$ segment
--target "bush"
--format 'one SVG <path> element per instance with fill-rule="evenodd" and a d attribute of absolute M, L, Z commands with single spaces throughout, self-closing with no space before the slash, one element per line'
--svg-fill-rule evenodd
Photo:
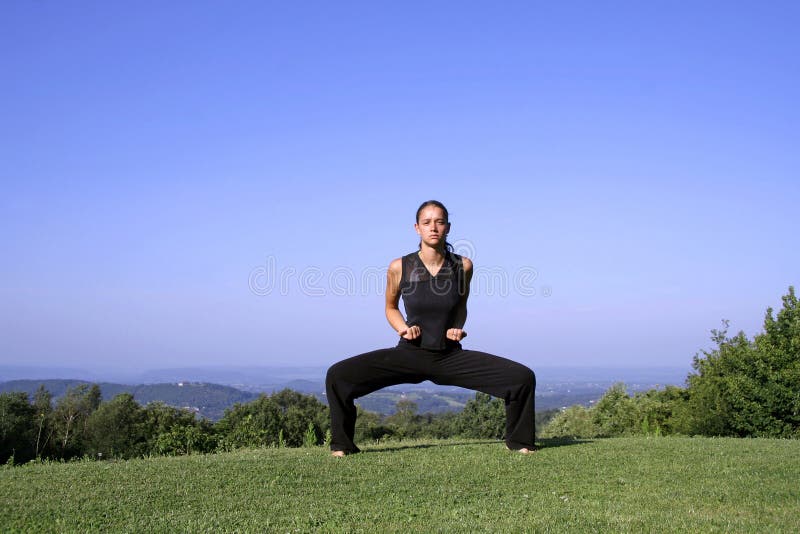
<path fill-rule="evenodd" d="M 242 447 L 280 446 L 301 447 L 309 438 L 309 423 L 315 436 L 315 442 L 320 442 L 329 426 L 327 407 L 311 395 L 305 395 L 287 389 L 270 396 L 262 395 L 253 402 L 242 404 L 238 403 L 226 411 L 224 416 L 217 424 L 218 437 L 220 448 L 227 449 Z"/>
<path fill-rule="evenodd" d="M 688 377 L 689 395 L 678 419 L 680 430 L 685 433 L 715 436 L 730 436 L 795 437 L 800 433 L 800 310 L 794 288 L 790 286 L 788 294 L 782 297 L 783 307 L 774 318 L 772 308 L 767 308 L 763 332 L 750 341 L 742 331 L 732 337 L 727 336 L 728 321 L 724 321 L 722 330 L 712 330 L 712 340 L 718 345 L 715 349 L 696 355 L 693 362 L 694 373 Z"/>
<path fill-rule="evenodd" d="M 357 412 L 357 416 L 355 430 L 355 442 L 371 441 L 373 442 L 392 438 L 394 435 L 394 429 L 388 425 L 383 423 L 382 417 L 377 413 L 368 410 L 364 410 L 359 407 Z"/>
<path fill-rule="evenodd" d="M 505 411 L 505 405 L 502 399 L 492 397 L 486 393 L 477 392 L 474 399 L 469 400 L 456 418 L 454 429 L 457 435 L 468 438 L 502 439 L 505 435 L 506 416 Z"/>
<path fill-rule="evenodd" d="M 686 390 L 673 386 L 669 386 L 663 390 L 652 389 L 632 396 L 628 395 L 624 384 L 618 383 L 607 390 L 598 402 L 590 408 L 579 406 L 572 406 L 562 411 L 552 418 L 542 431 L 542 437 L 560 437 L 581 438 L 614 437 L 629 435 L 664 435 L 673 433 L 675 425 L 674 411 L 685 402 Z"/>
<path fill-rule="evenodd" d="M 542 438 L 566 437 L 571 438 L 592 438 L 600 436 L 600 431 L 594 422 L 594 418 L 590 410 L 580 405 L 574 405 L 563 410 L 554 417 L 549 422 L 540 433 Z"/>

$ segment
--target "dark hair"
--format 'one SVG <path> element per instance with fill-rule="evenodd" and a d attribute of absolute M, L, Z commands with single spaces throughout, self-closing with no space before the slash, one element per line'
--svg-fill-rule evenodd
<path fill-rule="evenodd" d="M 445 217 L 446 222 L 449 224 L 449 214 L 447 209 L 444 204 L 439 201 L 435 200 L 427 200 L 421 204 L 417 210 L 416 215 L 416 222 L 419 222 L 420 215 L 423 209 L 429 206 L 439 207 L 443 212 Z M 445 236 L 445 247 L 446 251 L 453 252 L 453 246 L 447 241 Z M 418 247 L 421 248 L 421 241 Z"/>

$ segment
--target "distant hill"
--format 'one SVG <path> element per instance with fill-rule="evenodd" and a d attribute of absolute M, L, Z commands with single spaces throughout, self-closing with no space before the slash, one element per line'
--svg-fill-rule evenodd
<path fill-rule="evenodd" d="M 397 402 L 401 400 L 408 400 L 417 404 L 417 413 L 440 413 L 450 411 L 459 411 L 465 406 L 466 402 L 475 397 L 475 392 L 467 390 L 453 388 L 446 390 L 403 390 L 399 388 L 386 388 L 356 400 L 356 404 L 366 410 L 386 414 L 394 414 Z"/>
<path fill-rule="evenodd" d="M 244 391 L 228 386 L 216 384 L 189 382 L 133 385 L 99 382 L 102 398 L 107 401 L 122 393 L 130 393 L 138 403 L 145 405 L 150 402 L 161 401 L 168 405 L 180 408 L 186 408 L 204 417 L 214 420 L 221 418 L 226 408 L 236 403 L 244 403 L 254 400 L 259 394 Z M 46 380 L 16 380 L 0 383 L 0 392 L 17 391 L 26 392 L 31 398 L 41 384 L 57 399 L 65 394 L 67 389 L 92 382 L 80 380 L 44 379 Z"/>
<path fill-rule="evenodd" d="M 135 385 L 128 385 L 98 381 L 103 400 L 109 400 L 121 393 L 131 393 L 136 401 L 143 405 L 155 401 L 161 401 L 171 406 L 190 409 L 199 415 L 216 421 L 224 415 L 224 411 L 235 403 L 245 403 L 254 400 L 262 393 L 271 393 L 285 387 L 306 394 L 312 394 L 322 402 L 328 404 L 324 392 L 324 384 L 307 380 L 294 380 L 265 392 L 245 391 L 229 386 L 207 383 L 187 382 Z M 397 401 L 405 399 L 417 403 L 419 413 L 436 413 L 461 410 L 468 400 L 474 397 L 474 392 L 457 388 L 434 390 L 388 388 L 358 399 L 357 404 L 365 410 L 386 414 L 394 414 Z M 0 383 L 0 392 L 18 391 L 27 393 L 31 398 L 41 384 L 57 399 L 64 395 L 67 389 L 92 382 L 81 380 L 46 379 L 42 380 L 15 380 Z"/>

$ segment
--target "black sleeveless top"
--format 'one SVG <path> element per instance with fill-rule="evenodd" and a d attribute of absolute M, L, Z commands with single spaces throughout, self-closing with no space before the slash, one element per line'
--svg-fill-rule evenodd
<path fill-rule="evenodd" d="M 458 343 L 446 338 L 446 330 L 452 327 L 457 304 L 465 291 L 465 280 L 461 256 L 448 251 L 445 255 L 445 261 L 435 276 L 431 275 L 416 251 L 402 257 L 402 274 L 399 288 L 403 300 L 406 313 L 406 324 L 420 326 L 421 336 L 414 340 L 403 340 L 427 349 L 442 350 Z"/>

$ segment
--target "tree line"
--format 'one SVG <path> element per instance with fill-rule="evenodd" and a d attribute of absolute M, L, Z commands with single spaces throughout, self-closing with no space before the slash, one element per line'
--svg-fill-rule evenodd
<path fill-rule="evenodd" d="M 288 389 L 269 395 L 263 394 L 251 402 L 233 404 L 219 421 L 213 422 L 187 409 L 171 407 L 160 401 L 139 405 L 130 393 L 123 393 L 103 402 L 98 384 L 81 384 L 69 389 L 54 402 L 50 393 L 41 385 L 31 399 L 25 392 L 8 392 L 0 394 L 0 463 L 23 463 L 34 459 L 67 460 L 77 458 L 114 459 L 226 451 L 244 447 L 295 447 L 327 444 L 330 438 L 329 408 L 315 397 Z M 503 434 L 505 417 L 503 401 L 478 392 L 459 413 L 419 414 L 415 403 L 405 400 L 398 401 L 396 413 L 386 416 L 360 409 L 355 438 L 361 442 L 409 438 L 439 438 L 460 437 L 500 439 Z"/>

